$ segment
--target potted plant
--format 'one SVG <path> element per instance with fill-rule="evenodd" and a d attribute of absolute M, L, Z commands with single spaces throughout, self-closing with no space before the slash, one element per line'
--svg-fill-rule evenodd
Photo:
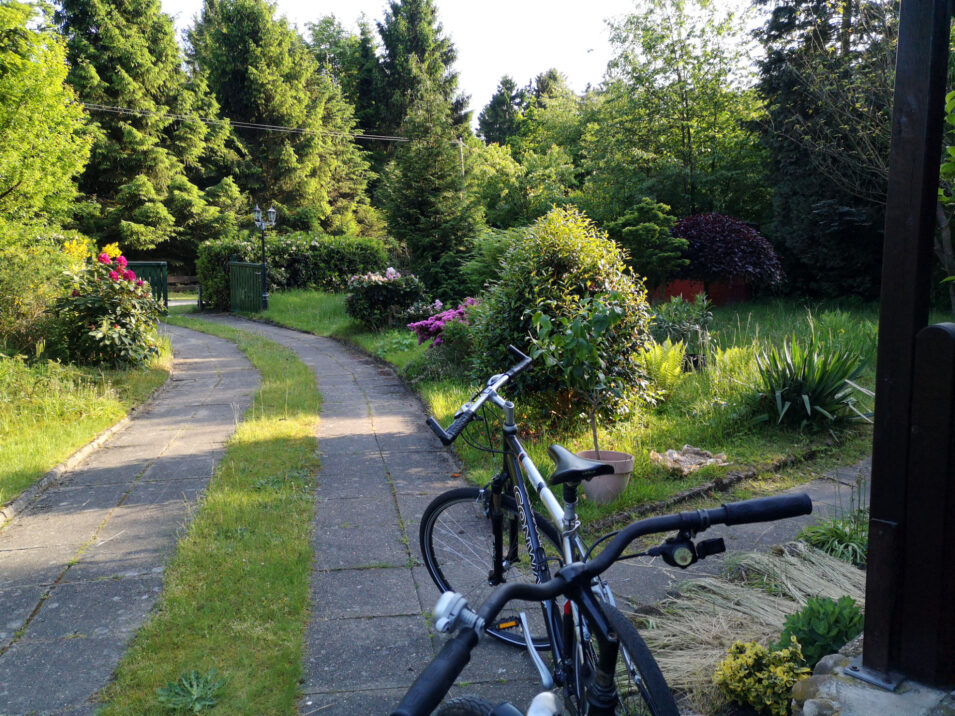
<path fill-rule="evenodd" d="M 536 335 L 533 339 L 532 356 L 543 358 L 547 366 L 558 368 L 574 397 L 585 402 L 591 429 L 594 449 L 577 452 L 580 457 L 597 460 L 614 465 L 615 474 L 596 477 L 583 483 L 585 493 L 591 499 L 602 504 L 609 503 L 626 488 L 635 461 L 630 453 L 601 449 L 598 442 L 597 423 L 598 414 L 609 408 L 613 401 L 623 399 L 627 392 L 627 377 L 609 366 L 604 357 L 614 337 L 614 328 L 625 316 L 625 310 L 618 295 L 612 292 L 579 298 L 574 315 L 552 318 L 540 310 L 532 317 Z"/>

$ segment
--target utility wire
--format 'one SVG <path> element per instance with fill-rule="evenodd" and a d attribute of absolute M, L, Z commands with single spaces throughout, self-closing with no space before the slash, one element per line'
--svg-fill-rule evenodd
<path fill-rule="evenodd" d="M 371 140 L 391 142 L 409 142 L 409 138 L 396 136 L 348 133 L 325 130 L 314 130 L 276 125 L 240 121 L 212 119 L 197 116 L 158 112 L 149 110 L 143 110 L 82 102 L 82 106 L 87 110 L 119 114 L 128 114 L 140 116 L 153 116 L 182 121 L 199 121 L 210 125 L 227 126 L 254 130 L 295 134 L 322 135 L 345 137 L 358 140 Z"/>

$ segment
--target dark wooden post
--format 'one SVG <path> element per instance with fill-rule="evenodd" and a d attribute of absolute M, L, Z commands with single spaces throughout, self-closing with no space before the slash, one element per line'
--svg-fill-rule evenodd
<path fill-rule="evenodd" d="M 906 511 L 911 434 L 910 416 L 916 334 L 927 325 L 930 293 L 930 276 L 941 146 L 951 10 L 949 0 L 902 0 L 896 75 L 883 263 L 872 475 L 870 537 L 863 666 L 865 670 L 884 673 L 901 668 L 902 598 L 905 577 L 904 562 L 908 525 Z M 942 592 L 920 596 L 925 600 L 942 600 Z"/>

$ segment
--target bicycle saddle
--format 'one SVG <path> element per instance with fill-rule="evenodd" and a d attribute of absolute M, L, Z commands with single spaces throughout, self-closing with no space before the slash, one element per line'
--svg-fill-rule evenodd
<path fill-rule="evenodd" d="M 560 445 L 554 444 L 548 448 L 548 452 L 555 464 L 555 470 L 550 478 L 551 484 L 555 485 L 564 483 L 585 481 L 599 475 L 611 474 L 615 471 L 612 465 L 579 457 Z"/>

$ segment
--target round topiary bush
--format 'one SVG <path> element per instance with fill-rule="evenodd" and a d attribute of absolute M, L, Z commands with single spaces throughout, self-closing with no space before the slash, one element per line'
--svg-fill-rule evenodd
<path fill-rule="evenodd" d="M 715 213 L 687 216 L 673 227 L 673 235 L 686 240 L 689 244 L 683 256 L 691 262 L 682 272 L 683 277 L 706 281 L 742 279 L 749 285 L 758 286 L 776 285 L 783 280 L 783 272 L 779 260 L 770 243 L 753 228 L 738 219 Z"/>
<path fill-rule="evenodd" d="M 649 328 L 651 314 L 642 282 L 634 278 L 618 246 L 580 211 L 572 207 L 554 208 L 525 231 L 504 256 L 499 279 L 488 291 L 474 313 L 473 336 L 477 376 L 483 379 L 510 366 L 513 360 L 506 350 L 509 343 L 526 352 L 530 351 L 534 315 L 540 311 L 555 320 L 580 316 L 581 300 L 613 293 L 624 317 L 614 325 L 615 339 L 604 357 L 608 372 L 623 379 L 637 396 L 645 391 L 648 384 L 635 358 L 650 341 Z M 519 389 L 537 392 L 550 392 L 566 389 L 560 370 L 540 360 L 517 379 Z"/>

